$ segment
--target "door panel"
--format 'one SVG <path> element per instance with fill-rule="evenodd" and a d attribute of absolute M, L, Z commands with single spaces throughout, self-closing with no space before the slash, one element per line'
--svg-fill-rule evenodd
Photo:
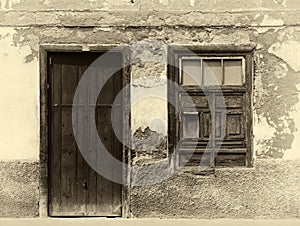
<path fill-rule="evenodd" d="M 114 183 L 99 175 L 91 168 L 83 158 L 79 150 L 74 137 L 72 125 L 72 105 L 75 92 L 80 79 L 90 64 L 102 54 L 98 53 L 53 53 L 49 55 L 49 80 L 51 92 L 49 99 L 49 131 L 50 129 L 49 146 L 49 181 L 49 212 L 50 216 L 121 216 L 121 195 L 122 189 L 121 185 Z M 97 101 L 96 113 L 91 109 L 88 115 L 83 115 L 83 111 L 77 111 L 79 119 L 95 117 L 96 121 L 98 134 L 89 134 L 89 129 L 87 125 L 79 123 L 78 139 L 88 141 L 84 143 L 91 153 L 98 153 L 93 142 L 92 136 L 99 136 L 107 149 L 118 160 L 122 161 L 122 145 L 116 137 L 111 124 L 111 112 L 113 101 L 122 88 L 122 74 L 119 70 L 105 85 L 100 94 Z M 111 60 L 101 64 L 100 68 L 94 68 L 91 77 L 93 86 L 86 89 L 90 95 L 96 92 L 98 88 L 103 82 L 103 74 L 111 73 L 117 68 L 121 68 L 122 61 L 122 57 L 120 53 L 111 53 Z M 119 119 L 122 123 L 122 111 L 116 111 L 114 117 Z M 85 99 L 80 99 L 80 103 L 84 103 Z M 118 128 L 123 128 L 121 123 Z M 123 172 L 118 172 L 120 177 Z M 122 130 L 117 132 L 122 134 Z M 109 168 L 106 169 L 110 172 Z"/>

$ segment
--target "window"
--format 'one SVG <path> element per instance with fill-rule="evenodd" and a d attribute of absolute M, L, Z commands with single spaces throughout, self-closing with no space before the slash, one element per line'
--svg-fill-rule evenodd
<path fill-rule="evenodd" d="M 172 49 L 169 53 L 170 64 L 175 66 L 169 66 L 168 74 L 169 78 L 180 85 L 183 89 L 175 90 L 171 90 L 170 86 L 168 92 L 170 97 L 177 106 L 169 105 L 169 150 L 173 152 L 176 146 L 178 150 L 176 161 L 177 165 L 195 166 L 199 165 L 201 161 L 215 167 L 251 166 L 252 140 L 252 54 L 252 48 L 241 49 L 232 51 L 224 50 L 213 52 L 213 49 L 205 50 L 196 50 L 192 53 L 183 49 Z M 212 159 L 213 152 L 217 153 L 216 157 Z M 190 158 L 191 152 L 194 153 Z"/>

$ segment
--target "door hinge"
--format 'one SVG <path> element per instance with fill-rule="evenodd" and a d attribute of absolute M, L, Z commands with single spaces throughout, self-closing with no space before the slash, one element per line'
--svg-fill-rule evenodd
<path fill-rule="evenodd" d="M 53 58 L 49 57 L 49 65 L 52 65 L 52 59 Z"/>
<path fill-rule="evenodd" d="M 46 83 L 46 89 L 49 90 L 50 88 L 50 84 L 48 83 Z"/>

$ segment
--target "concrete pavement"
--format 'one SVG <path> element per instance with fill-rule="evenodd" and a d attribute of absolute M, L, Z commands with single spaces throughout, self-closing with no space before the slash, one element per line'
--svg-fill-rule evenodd
<path fill-rule="evenodd" d="M 300 226 L 300 219 L 290 220 L 270 220 L 264 219 L 256 220 L 234 219 L 203 220 L 201 219 L 119 219 L 97 218 L 47 218 L 25 219 L 10 219 L 4 218 L 0 220 L 0 226 L 34 226 L 38 225 L 45 226 L 69 226 L 67 225 L 76 226 L 97 226 L 101 225 L 110 226 L 136 226 L 140 225 L 145 226 L 151 225 L 160 226 L 174 226 L 178 225 L 191 226 L 260 226 L 260 225 L 264 226 L 268 225 L 277 226 Z"/>

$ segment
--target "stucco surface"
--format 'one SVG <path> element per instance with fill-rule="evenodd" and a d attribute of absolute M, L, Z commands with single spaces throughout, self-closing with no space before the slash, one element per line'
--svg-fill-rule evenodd
<path fill-rule="evenodd" d="M 299 92 L 297 86 L 300 82 L 299 63 L 298 59 L 300 42 L 300 27 L 279 27 L 278 19 L 269 16 L 258 15 L 262 18 L 260 23 L 268 24 L 268 27 L 241 27 L 237 28 L 231 27 L 206 28 L 196 27 L 147 27 L 142 28 L 132 27 L 111 27 L 107 28 L 95 27 L 84 28 L 58 27 L 47 27 L 7 28 L 8 37 L 3 27 L 3 35 L 2 39 L 7 40 L 10 36 L 12 40 L 8 44 L 12 45 L 14 49 L 20 48 L 23 52 L 17 57 L 23 58 L 24 65 L 22 65 L 23 69 L 35 66 L 39 45 L 44 43 L 67 44 L 122 44 L 147 41 L 158 41 L 162 43 L 172 43 L 188 45 L 208 45 L 229 44 L 242 45 L 254 42 L 257 46 L 254 56 L 255 67 L 254 72 L 254 138 L 256 157 L 261 158 L 284 158 L 287 150 L 290 154 L 285 158 L 299 158 L 299 152 L 293 143 L 300 139 L 299 132 Z M 165 59 L 166 49 L 153 47 L 154 51 L 162 53 L 154 58 L 154 62 L 136 63 L 132 66 L 132 84 L 131 93 L 133 102 L 132 107 L 132 134 L 140 127 L 144 129 L 149 127 L 166 136 L 167 120 L 167 102 L 154 96 L 166 97 L 166 62 L 158 63 Z M 25 108 L 32 114 L 36 114 L 38 103 L 32 100 Z M 28 96 L 35 96 L 38 88 L 35 83 L 34 89 L 24 88 Z M 38 125 L 35 120 L 34 133 L 28 138 L 38 140 Z M 32 74 L 31 78 L 36 84 L 36 69 L 25 69 Z M 147 58 L 147 54 L 142 51 L 137 51 L 136 56 Z M 29 117 L 27 115 L 17 116 L 18 110 L 9 114 L 21 118 Z M 23 120 L 21 125 L 25 128 L 29 127 L 28 120 Z M 20 77 L 19 83 L 25 78 L 20 74 L 15 74 Z M 10 55 L 3 54 L 3 59 L 9 59 Z M 33 142 L 30 148 L 37 148 Z M 9 93 L 13 89 L 8 89 Z"/>
<path fill-rule="evenodd" d="M 258 218 L 300 218 L 299 162 L 300 156 L 300 60 L 300 0 L 216 0 L 212 1 L 186 0 L 73 0 L 0 0 L 0 88 L 1 92 L 0 121 L 0 161 L 0 217 L 33 217 L 38 215 L 38 164 L 39 152 L 40 116 L 39 51 L 40 45 L 118 45 L 144 41 L 183 45 L 237 45 L 256 44 L 254 55 L 253 107 L 254 121 L 254 168 L 246 169 L 218 169 L 215 176 L 201 177 L 182 172 L 162 184 L 132 189 L 131 205 L 132 217 Z M 153 62 L 138 62 L 131 66 L 132 83 L 131 90 L 133 104 L 131 108 L 131 131 L 134 137 L 133 163 L 138 165 L 161 160 L 167 156 L 166 142 L 168 115 L 167 102 L 156 96 L 167 97 L 166 62 L 166 50 L 165 46 L 150 45 L 150 48 L 138 49 L 132 52 L 133 59 L 147 58 L 151 52 L 158 54 Z M 20 162 L 12 161 L 14 159 L 31 161 Z"/>
<path fill-rule="evenodd" d="M 243 168 L 217 169 L 216 174 L 209 176 L 197 176 L 189 172 L 180 172 L 163 183 L 150 186 L 140 187 L 136 187 L 132 190 L 131 197 L 131 210 L 133 217 L 151 217 L 174 218 L 246 218 L 250 219 L 257 218 L 300 218 L 300 161 L 272 160 L 256 160 L 254 168 Z"/>
<path fill-rule="evenodd" d="M 18 218 L 25 217 L 38 217 L 38 204 L 39 198 L 38 193 L 38 185 L 39 171 L 37 162 L 29 161 L 25 162 L 15 161 L 5 162 L 1 161 L 0 164 L 0 217 L 14 217 Z"/>

